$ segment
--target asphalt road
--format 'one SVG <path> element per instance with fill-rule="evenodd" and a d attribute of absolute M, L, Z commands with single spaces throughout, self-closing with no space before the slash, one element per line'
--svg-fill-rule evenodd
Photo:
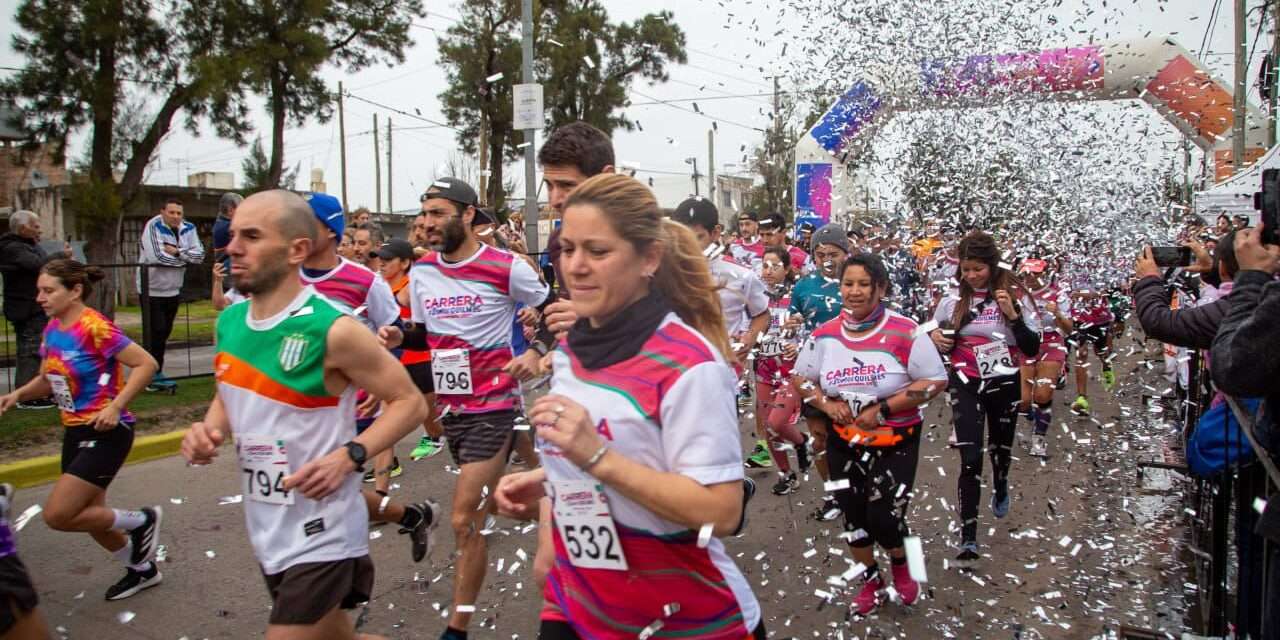
<path fill-rule="evenodd" d="M 929 597 L 909 608 L 890 603 L 869 621 L 846 623 L 848 592 L 827 603 L 814 592 L 840 590 L 828 581 L 848 568 L 838 522 L 817 522 L 808 517 L 820 497 L 821 483 L 814 473 L 801 492 L 782 498 L 768 492 L 775 479 L 770 469 L 751 471 L 762 489 L 750 505 L 747 534 L 726 542 L 762 602 L 768 629 L 775 638 L 1091 638 L 1125 623 L 1180 635 L 1189 595 L 1179 480 L 1168 471 L 1150 472 L 1140 487 L 1135 463 L 1158 456 L 1169 429 L 1140 397 L 1169 387 L 1144 365 L 1138 344 L 1125 340 L 1118 370 L 1122 385 L 1113 393 L 1094 388 L 1094 416 L 1054 422 L 1049 460 L 1039 461 L 1018 448 L 1012 473 L 1013 501 L 1009 516 L 997 522 L 983 502 L 980 531 L 984 560 L 972 574 L 943 567 L 953 555 L 958 454 L 946 447 L 950 411 L 942 397 L 931 403 L 910 522 L 923 541 L 929 572 Z M 177 457 L 126 468 L 110 489 L 109 504 L 125 508 L 159 503 L 165 507 L 163 584 L 122 602 L 105 602 L 102 593 L 124 570 L 85 535 L 53 532 L 37 516 L 19 533 L 19 549 L 36 582 L 45 615 L 65 638 L 259 638 L 269 616 L 266 592 L 245 533 L 242 507 L 224 499 L 240 492 L 230 453 L 210 468 L 190 469 Z M 371 549 L 377 568 L 376 595 L 363 613 L 363 630 L 396 638 L 435 638 L 442 631 L 450 602 L 452 539 L 442 527 L 431 559 L 415 566 L 410 560 L 407 539 L 390 526 L 371 529 Z M 530 561 L 537 543 L 531 526 L 503 520 L 490 536 L 489 580 L 478 604 L 473 635 L 478 638 L 535 638 L 541 597 L 531 589 Z M 401 500 L 431 497 L 448 506 L 455 478 L 446 453 L 427 460 L 409 463 L 393 495 Z M 13 513 L 17 515 L 48 497 L 48 486 L 19 491 Z M 1072 385 L 1059 395 L 1058 415 L 1065 416 Z M 417 433 L 398 447 L 405 457 Z"/>

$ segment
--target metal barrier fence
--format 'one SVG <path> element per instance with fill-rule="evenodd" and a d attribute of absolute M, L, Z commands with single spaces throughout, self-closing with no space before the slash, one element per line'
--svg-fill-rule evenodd
<path fill-rule="evenodd" d="M 1253 497 L 1271 495 L 1280 490 L 1259 469 L 1257 463 L 1210 478 L 1192 476 L 1184 460 L 1140 463 L 1141 468 L 1162 468 L 1177 471 L 1187 478 L 1185 496 L 1191 558 L 1192 579 L 1196 585 L 1195 610 L 1198 614 L 1189 621 L 1195 632 L 1212 637 L 1226 637 L 1229 631 L 1241 638 L 1260 622 L 1241 619 L 1247 616 L 1261 616 L 1266 603 L 1279 594 L 1269 593 L 1267 575 L 1271 554 L 1276 552 L 1275 545 L 1265 538 L 1252 533 L 1252 527 L 1240 527 L 1241 519 L 1247 524 L 1255 519 L 1252 507 Z M 1208 368 L 1202 353 L 1197 350 L 1190 350 L 1188 386 L 1184 394 L 1179 394 L 1178 418 L 1184 446 L 1213 397 Z M 1241 589 L 1241 577 L 1261 571 L 1260 592 L 1254 592 L 1257 583 Z M 1263 637 L 1275 638 L 1280 630 L 1263 629 Z M 1240 557 L 1240 549 L 1251 548 L 1248 558 Z M 1255 607 L 1248 606 L 1247 601 L 1261 603 Z M 1241 446 L 1247 449 L 1250 445 L 1244 441 Z"/>
<path fill-rule="evenodd" d="M 178 295 L 180 303 L 171 334 L 166 342 L 165 375 L 171 379 L 178 380 L 212 375 L 213 331 L 216 315 L 211 306 L 212 278 L 212 262 L 184 266 L 183 285 Z M 135 341 L 146 349 L 151 327 L 150 311 L 150 272 L 137 262 L 95 265 L 109 272 L 113 276 L 98 284 L 86 303 L 96 309 L 104 309 L 108 300 L 119 300 L 130 304 L 115 306 L 115 323 Z M 12 324 L 6 319 L 0 325 L 0 394 L 15 388 L 17 341 Z M 0 300 L 4 287 L 0 284 Z"/>

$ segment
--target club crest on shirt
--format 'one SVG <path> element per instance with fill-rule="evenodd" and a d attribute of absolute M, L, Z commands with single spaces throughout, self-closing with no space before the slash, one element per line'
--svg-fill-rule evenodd
<path fill-rule="evenodd" d="M 283 339 L 281 343 L 278 355 L 278 361 L 283 371 L 288 372 L 297 367 L 303 360 L 309 341 L 305 335 L 299 334 L 291 334 Z"/>

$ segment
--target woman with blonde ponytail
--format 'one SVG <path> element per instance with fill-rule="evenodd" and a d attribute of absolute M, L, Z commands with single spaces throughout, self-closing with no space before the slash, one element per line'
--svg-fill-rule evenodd
<path fill-rule="evenodd" d="M 616 637 L 618 627 L 642 629 L 661 619 L 664 632 L 699 638 L 765 638 L 759 604 L 719 539 L 739 527 L 743 508 L 743 463 L 737 447 L 722 446 L 739 438 L 730 349 L 713 280 L 691 232 L 664 219 L 652 193 L 635 179 L 617 175 L 598 175 L 581 184 L 567 199 L 561 229 L 558 265 L 579 318 L 552 357 L 552 390 L 528 410 L 543 456 L 544 469 L 503 477 L 495 493 L 500 512 L 524 519 L 537 512 L 554 533 L 538 552 L 555 554 L 546 582 L 539 638 Z"/>

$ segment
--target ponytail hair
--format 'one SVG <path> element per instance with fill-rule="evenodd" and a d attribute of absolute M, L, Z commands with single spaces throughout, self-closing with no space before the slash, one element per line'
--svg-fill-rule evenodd
<path fill-rule="evenodd" d="M 89 297 L 93 290 L 93 284 L 106 278 L 106 274 L 102 269 L 96 266 L 88 266 L 73 259 L 55 259 L 46 263 L 41 269 L 41 273 L 48 275 L 58 280 L 61 285 L 69 290 L 78 285 L 82 287 L 80 298 L 82 302 Z"/>
<path fill-rule="evenodd" d="M 715 283 L 696 237 L 684 226 L 663 217 L 658 202 L 650 190 L 634 178 L 618 174 L 600 174 L 587 179 L 570 194 L 564 206 L 565 210 L 576 205 L 590 205 L 599 209 L 615 232 L 633 246 L 637 252 L 643 252 L 656 244 L 662 252 L 659 266 L 649 285 L 661 294 L 680 319 L 696 329 L 730 362 L 736 362 L 736 357 L 730 346 Z"/>

